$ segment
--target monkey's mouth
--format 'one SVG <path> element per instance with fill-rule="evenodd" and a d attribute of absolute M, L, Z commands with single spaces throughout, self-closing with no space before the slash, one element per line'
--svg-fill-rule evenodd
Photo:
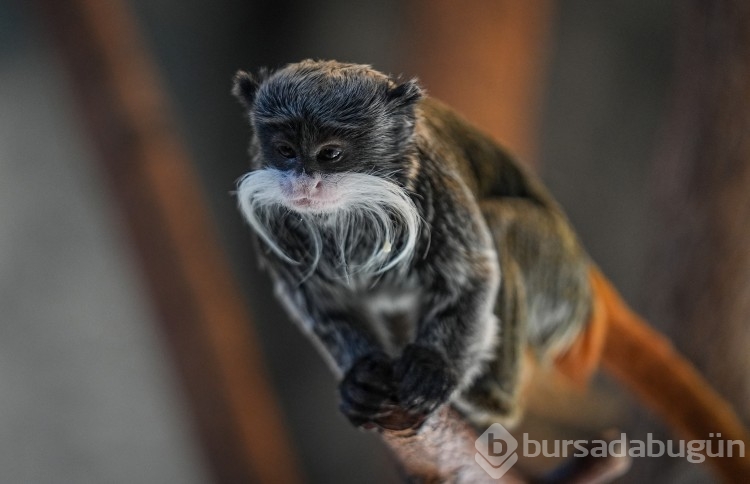
<path fill-rule="evenodd" d="M 318 176 L 301 175 L 303 176 L 285 177 L 280 180 L 280 187 L 283 203 L 293 210 L 304 212 L 325 212 L 332 211 L 338 208 L 341 204 L 340 194 L 330 179 L 326 179 Z"/>
<path fill-rule="evenodd" d="M 339 199 L 312 197 L 303 196 L 303 197 L 290 198 L 286 201 L 291 208 L 301 211 L 307 211 L 313 212 L 332 211 L 339 207 L 340 203 Z"/>

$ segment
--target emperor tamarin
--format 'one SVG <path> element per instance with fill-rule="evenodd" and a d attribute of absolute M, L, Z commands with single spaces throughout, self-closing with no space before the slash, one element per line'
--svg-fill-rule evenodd
<path fill-rule="evenodd" d="M 447 400 L 476 423 L 509 419 L 516 414 L 521 358 L 528 348 L 542 361 L 567 347 L 584 325 L 591 310 L 587 259 L 561 210 L 543 187 L 501 148 L 449 109 L 425 95 L 415 80 L 401 82 L 364 65 L 308 60 L 271 72 L 237 74 L 233 91 L 246 108 L 252 130 L 250 149 L 252 170 L 240 180 L 237 194 L 242 213 L 257 234 L 262 261 L 271 275 L 285 308 L 322 349 L 340 378 L 341 411 L 356 425 L 377 425 L 388 428 L 414 425 Z M 411 416 L 406 422 L 392 418 L 396 410 Z"/>

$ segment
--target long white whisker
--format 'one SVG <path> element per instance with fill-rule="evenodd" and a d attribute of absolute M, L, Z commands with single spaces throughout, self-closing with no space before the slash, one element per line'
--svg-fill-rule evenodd
<path fill-rule="evenodd" d="M 273 251 L 282 259 L 293 264 L 301 263 L 292 259 L 280 248 L 266 228 L 267 224 L 264 220 L 267 215 L 266 211 L 276 206 L 281 206 L 280 194 L 278 188 L 278 173 L 273 170 L 260 170 L 249 173 L 239 180 L 237 194 L 240 208 L 247 221 L 266 244 Z"/>
<path fill-rule="evenodd" d="M 330 276 L 343 277 L 348 281 L 351 275 L 358 274 L 374 276 L 399 266 L 407 265 L 414 255 L 422 219 L 407 190 L 389 178 L 399 170 L 372 170 L 368 173 L 349 173 L 326 175 L 321 179 L 338 201 L 336 206 L 324 211 L 298 211 L 289 207 L 280 187 L 288 175 L 275 169 L 264 169 L 249 173 L 238 182 L 237 194 L 240 208 L 247 221 L 270 250 L 285 262 L 297 265 L 309 263 L 302 277 L 304 281 L 324 262 L 323 257 L 327 250 L 332 251 L 333 260 L 326 261 L 324 269 Z M 296 261 L 288 254 L 289 247 L 297 255 L 306 241 L 311 257 Z M 300 221 L 295 231 L 291 220 L 285 220 L 291 213 L 295 213 L 295 221 Z M 301 230 L 305 234 L 297 234 L 307 240 L 288 240 Z"/>

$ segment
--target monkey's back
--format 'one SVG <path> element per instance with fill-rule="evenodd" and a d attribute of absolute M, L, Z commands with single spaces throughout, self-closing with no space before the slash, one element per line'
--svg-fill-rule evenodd
<path fill-rule="evenodd" d="M 542 184 L 521 165 L 505 150 L 489 137 L 441 102 L 426 96 L 419 104 L 417 120 L 417 134 L 429 139 L 430 148 L 442 161 L 452 164 L 477 198 L 500 197 L 524 198 L 548 208 L 558 210 L 557 205 Z"/>
<path fill-rule="evenodd" d="M 504 318 L 522 318 L 526 324 L 529 343 L 543 353 L 569 342 L 586 323 L 590 312 L 590 290 L 588 278 L 589 260 L 562 210 L 540 181 L 494 141 L 439 101 L 427 97 L 420 102 L 416 131 L 419 141 L 436 162 L 449 165 L 444 168 L 457 174 L 473 193 L 487 223 L 495 243 L 503 272 L 508 275 L 514 270 L 518 277 L 503 277 L 505 288 L 499 295 L 498 306 L 513 305 L 518 302 L 502 301 L 523 294 L 519 313 Z M 523 286 L 508 291 L 507 285 L 513 283 Z M 499 317 L 504 308 L 498 307 Z"/>

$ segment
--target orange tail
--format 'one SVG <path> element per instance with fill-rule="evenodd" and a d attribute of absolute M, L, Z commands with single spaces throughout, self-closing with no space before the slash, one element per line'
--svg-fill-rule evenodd
<path fill-rule="evenodd" d="M 593 267 L 591 277 L 595 300 L 602 303 L 603 309 L 598 314 L 606 318 L 606 325 L 592 320 L 596 328 L 606 327 L 606 334 L 603 338 L 602 362 L 605 369 L 623 383 L 650 408 L 656 412 L 685 439 L 711 441 L 711 453 L 716 454 L 720 448 L 718 441 L 743 441 L 743 453 L 750 450 L 750 435 L 730 405 L 717 394 L 689 362 L 677 352 L 666 338 L 654 330 L 627 306 L 613 286 L 597 269 Z M 738 446 L 733 446 L 733 457 L 705 457 L 728 482 L 750 482 L 750 457 L 741 457 Z M 727 454 L 727 444 L 723 452 Z"/>

